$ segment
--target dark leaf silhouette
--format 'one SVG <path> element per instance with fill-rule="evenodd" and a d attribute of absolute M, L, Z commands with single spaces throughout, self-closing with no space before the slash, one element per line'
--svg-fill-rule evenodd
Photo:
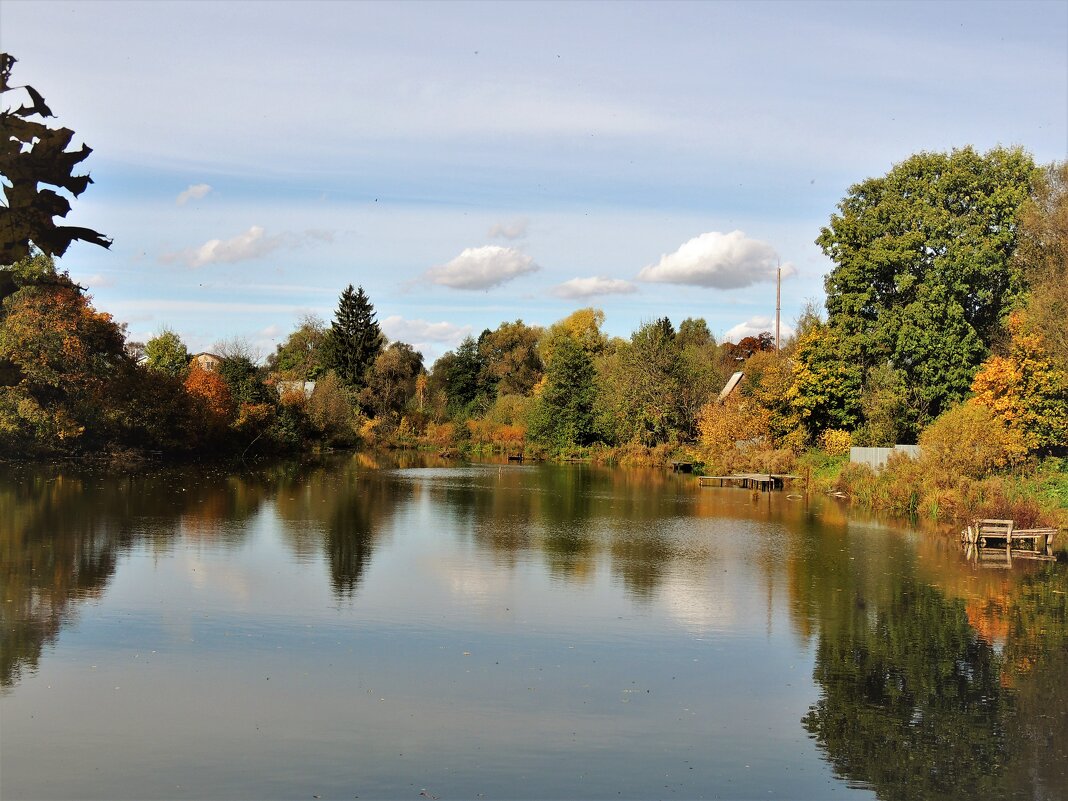
<path fill-rule="evenodd" d="M 88 175 L 74 175 L 73 171 L 93 150 L 84 144 L 79 149 L 67 150 L 75 134 L 70 128 L 51 128 L 29 117 L 49 118 L 53 116 L 42 95 L 30 86 L 15 87 L 8 84 L 15 58 L 3 52 L 0 56 L 0 94 L 22 89 L 31 102 L 16 108 L 0 108 L 0 165 L 4 202 L 0 207 L 0 264 L 10 264 L 30 256 L 34 247 L 53 257 L 62 256 L 73 241 L 83 241 L 109 248 L 112 240 L 86 227 L 56 225 L 54 218 L 67 216 L 71 208 L 69 200 L 52 189 L 39 189 L 40 184 L 56 187 L 75 197 L 81 195 L 92 181 Z"/>

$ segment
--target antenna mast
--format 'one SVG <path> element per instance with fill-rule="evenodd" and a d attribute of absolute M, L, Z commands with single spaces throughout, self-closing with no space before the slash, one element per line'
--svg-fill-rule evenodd
<path fill-rule="evenodd" d="M 781 303 L 781 263 L 777 261 L 777 281 L 776 304 L 775 339 L 776 351 L 778 354 L 780 347 L 780 325 Z"/>

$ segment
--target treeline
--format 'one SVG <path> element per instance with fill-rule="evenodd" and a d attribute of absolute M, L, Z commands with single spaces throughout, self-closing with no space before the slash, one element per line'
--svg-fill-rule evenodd
<path fill-rule="evenodd" d="M 545 328 L 515 320 L 468 338 L 429 367 L 409 344 L 386 341 L 363 289 L 347 287 L 329 324 L 309 316 L 264 361 L 234 341 L 217 347 L 219 360 L 206 369 L 191 358 L 177 333 L 165 330 L 142 346 L 126 341 L 122 327 L 92 307 L 85 292 L 40 255 L 0 271 L 0 445 L 7 454 L 66 453 L 121 447 L 177 453 L 257 453 L 291 451 L 318 445 L 430 447 L 447 452 L 487 450 L 658 461 L 679 455 L 718 471 L 740 468 L 789 471 L 808 447 L 841 453 L 851 446 L 921 442 L 935 473 L 975 478 L 1065 450 L 1068 432 L 1068 165 L 1038 168 L 1023 150 L 998 148 L 983 155 L 966 148 L 948 153 L 921 153 L 895 166 L 886 176 L 854 185 L 816 241 L 835 265 L 826 278 L 826 314 L 811 304 L 796 322 L 796 334 L 777 350 L 770 334 L 717 344 L 704 319 L 651 319 L 625 339 L 605 335 L 601 310 L 584 308 Z M 725 400 L 717 396 L 735 371 L 745 376 Z"/>

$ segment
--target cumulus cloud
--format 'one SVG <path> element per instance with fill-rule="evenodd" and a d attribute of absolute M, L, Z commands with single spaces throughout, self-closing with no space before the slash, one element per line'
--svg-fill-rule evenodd
<path fill-rule="evenodd" d="M 657 264 L 645 266 L 637 277 L 643 281 L 690 285 L 726 289 L 736 289 L 775 279 L 778 259 L 775 249 L 768 243 L 748 238 L 742 231 L 736 230 L 728 233 L 707 232 L 686 242 L 673 253 L 663 255 Z M 782 265 L 783 276 L 793 275 L 796 270 L 788 263 Z"/>
<path fill-rule="evenodd" d="M 758 315 L 736 325 L 724 333 L 724 339 L 733 342 L 737 342 L 748 336 L 757 336 L 765 331 L 774 334 L 774 319 L 769 316 L 762 316 Z M 780 335 L 783 340 L 794 335 L 794 327 L 784 322 L 780 322 Z"/>
<path fill-rule="evenodd" d="M 212 191 L 212 187 L 208 184 L 204 183 L 191 185 L 177 195 L 176 202 L 177 205 L 184 205 L 190 200 L 198 200 L 203 198 Z"/>
<path fill-rule="evenodd" d="M 459 255 L 446 264 L 432 268 L 425 274 L 433 283 L 456 289 L 489 289 L 528 273 L 534 272 L 540 269 L 531 257 L 515 249 L 492 245 L 466 249 Z"/>
<path fill-rule="evenodd" d="M 487 234 L 489 238 L 501 238 L 509 240 L 515 240 L 524 238 L 527 234 L 528 220 L 524 218 L 518 218 L 506 223 L 498 223 L 493 225 L 489 230 Z"/>
<path fill-rule="evenodd" d="M 470 325 L 459 326 L 445 321 L 435 323 L 420 319 L 406 319 L 398 315 L 392 315 L 381 321 L 380 326 L 385 334 L 392 340 L 405 342 L 411 344 L 426 342 L 458 343 L 473 330 Z"/>
<path fill-rule="evenodd" d="M 558 297 L 568 299 L 577 299 L 588 298 L 596 296 L 618 294 L 629 294 L 637 291 L 637 287 L 629 281 L 618 279 L 613 279 L 602 276 L 597 277 L 575 278 L 558 285 L 551 290 L 552 294 Z"/>
<path fill-rule="evenodd" d="M 299 233 L 285 232 L 275 235 L 268 235 L 262 226 L 253 225 L 246 231 L 228 240 L 212 239 L 197 247 L 175 253 L 165 254 L 160 259 L 165 263 L 181 262 L 190 267 L 196 268 L 215 263 L 233 263 L 260 258 L 282 248 L 293 248 L 312 241 L 332 241 L 332 232 L 317 230 L 309 230 Z"/>

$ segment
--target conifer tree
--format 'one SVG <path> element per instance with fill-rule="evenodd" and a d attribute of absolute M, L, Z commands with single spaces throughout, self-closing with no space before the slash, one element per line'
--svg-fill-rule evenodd
<path fill-rule="evenodd" d="M 367 373 L 384 346 L 384 337 L 376 320 L 374 308 L 361 286 L 357 290 L 350 284 L 342 293 L 326 342 L 327 361 L 345 385 L 358 390 L 365 386 Z"/>

